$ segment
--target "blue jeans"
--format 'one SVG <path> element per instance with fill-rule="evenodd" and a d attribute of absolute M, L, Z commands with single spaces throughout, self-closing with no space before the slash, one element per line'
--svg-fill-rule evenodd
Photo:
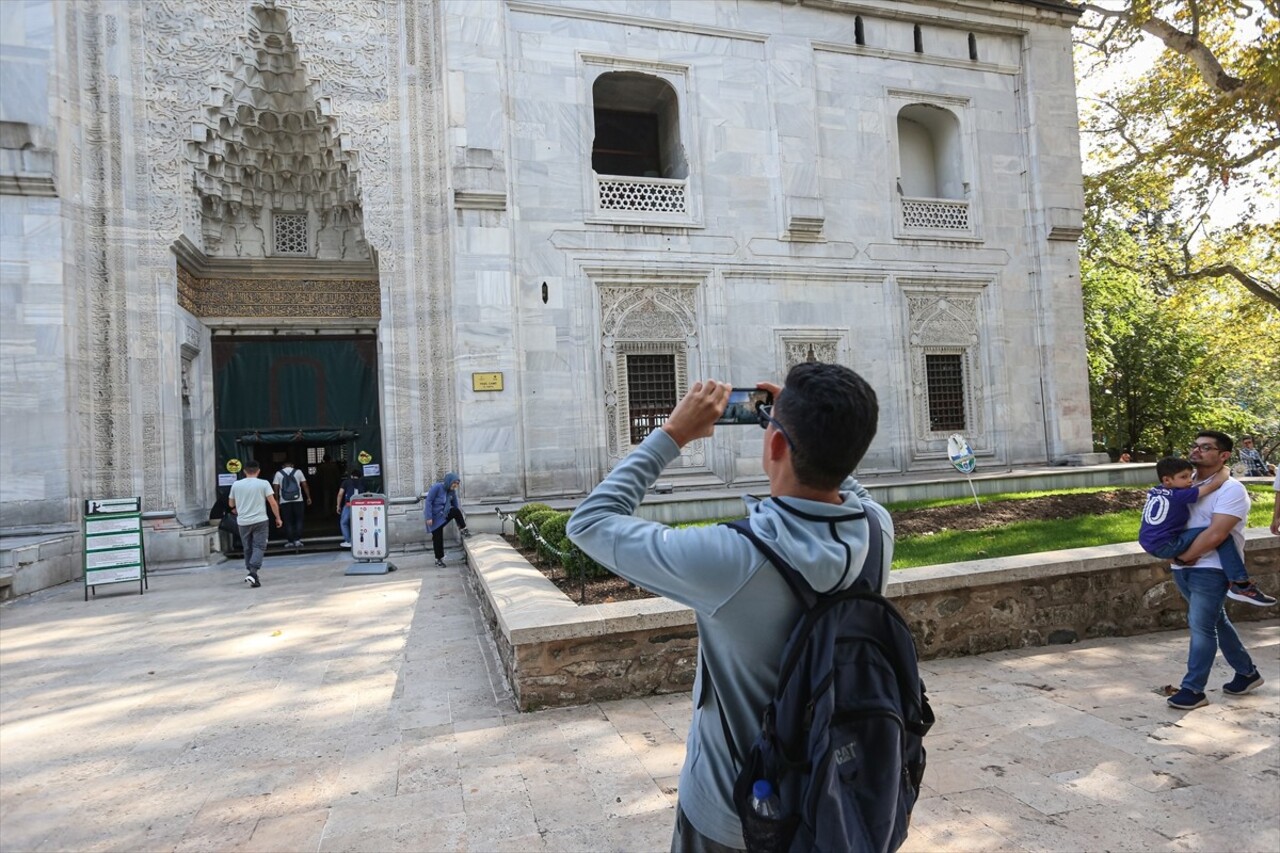
<path fill-rule="evenodd" d="M 340 516 L 339 523 L 342 541 L 349 543 L 351 540 L 350 523 L 350 514 L 351 516 L 350 504 L 344 504 L 341 511 Z"/>
<path fill-rule="evenodd" d="M 1239 675 L 1253 675 L 1255 666 L 1224 610 L 1223 606 L 1228 586 L 1226 576 L 1218 569 L 1189 567 L 1171 572 L 1180 592 L 1188 604 L 1188 623 L 1190 631 L 1190 643 L 1186 674 L 1180 686 L 1203 694 L 1218 648 L 1228 663 Z"/>
<path fill-rule="evenodd" d="M 1216 549 L 1225 575 L 1228 580 L 1243 583 L 1248 581 L 1248 571 L 1232 537 L 1228 536 Z M 1162 546 L 1150 552 L 1155 557 L 1170 560 L 1187 550 L 1200 533 L 1207 529 L 1206 527 L 1186 528 L 1177 538 L 1167 542 Z"/>
<path fill-rule="evenodd" d="M 246 569 L 249 574 L 256 576 L 262 564 L 268 539 L 268 520 L 259 523 L 247 525 L 240 525 L 239 529 L 243 547 Z"/>

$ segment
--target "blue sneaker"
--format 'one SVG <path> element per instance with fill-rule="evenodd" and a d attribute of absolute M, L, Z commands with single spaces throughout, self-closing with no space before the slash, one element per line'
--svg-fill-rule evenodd
<path fill-rule="evenodd" d="M 1237 673 L 1231 681 L 1221 687 L 1224 693 L 1232 695 L 1244 695 L 1258 688 L 1265 682 L 1259 671 L 1255 670 L 1253 674 L 1247 676 Z"/>
<path fill-rule="evenodd" d="M 1277 599 L 1261 591 L 1251 580 L 1246 586 L 1233 583 L 1228 586 L 1227 598 L 1261 607 L 1273 606 L 1277 604 Z"/>
<path fill-rule="evenodd" d="M 1167 703 L 1170 707 L 1181 710 L 1190 710 L 1205 706 L 1209 703 L 1204 693 L 1196 692 L 1183 687 L 1175 694 L 1167 699 Z"/>

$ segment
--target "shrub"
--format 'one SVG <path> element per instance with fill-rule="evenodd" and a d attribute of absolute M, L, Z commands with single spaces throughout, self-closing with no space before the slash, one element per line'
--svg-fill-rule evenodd
<path fill-rule="evenodd" d="M 528 503 L 519 508 L 514 514 L 517 519 L 522 523 L 526 522 L 529 516 L 534 513 L 541 512 L 550 511 L 552 508 L 544 503 Z"/>
<path fill-rule="evenodd" d="M 526 549 L 534 549 L 536 545 L 534 533 L 546 519 L 556 515 L 556 510 L 548 509 L 528 514 L 522 521 L 522 526 L 518 528 L 518 540 L 521 546 Z"/>
<path fill-rule="evenodd" d="M 562 553 L 566 552 L 570 545 L 565 534 L 565 529 L 570 513 L 565 511 L 549 515 L 539 525 L 538 532 L 549 548 L 541 542 L 537 545 L 539 553 L 547 560 L 553 562 L 562 562 L 560 555 L 550 550 L 551 547 Z"/>

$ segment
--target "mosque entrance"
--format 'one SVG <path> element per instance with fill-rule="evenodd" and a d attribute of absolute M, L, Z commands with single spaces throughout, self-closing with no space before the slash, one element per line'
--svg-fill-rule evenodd
<path fill-rule="evenodd" d="M 286 337 L 280 336 L 215 336 L 212 343 L 217 471 L 227 473 L 230 460 L 257 461 L 268 483 L 288 463 L 305 472 L 312 500 L 305 513 L 303 540 L 332 539 L 335 545 L 339 540 L 336 493 L 345 472 L 354 467 L 368 473 L 366 484 L 370 490 L 381 490 L 381 431 L 378 406 L 377 343 L 375 335 Z M 272 539 L 283 538 L 281 532 L 272 528 Z"/>

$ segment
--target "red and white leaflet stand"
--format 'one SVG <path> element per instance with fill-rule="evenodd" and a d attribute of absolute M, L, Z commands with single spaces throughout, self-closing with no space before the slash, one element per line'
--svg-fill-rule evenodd
<path fill-rule="evenodd" d="M 395 570 L 394 566 L 387 562 L 387 500 L 384 495 L 365 493 L 349 501 L 352 542 L 351 554 L 356 561 L 344 574 L 380 574 Z"/>

